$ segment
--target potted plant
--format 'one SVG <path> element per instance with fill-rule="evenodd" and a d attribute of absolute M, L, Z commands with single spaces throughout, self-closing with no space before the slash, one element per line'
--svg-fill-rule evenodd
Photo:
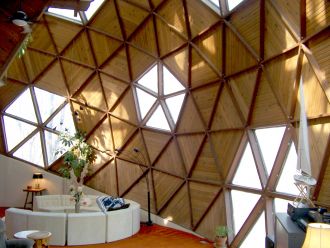
<path fill-rule="evenodd" d="M 228 246 L 226 246 L 227 236 L 230 232 L 231 234 L 231 229 L 226 226 L 223 226 L 221 225 L 216 227 L 215 232 L 216 237 L 215 238 L 215 247 L 220 248 L 224 248 Z"/>

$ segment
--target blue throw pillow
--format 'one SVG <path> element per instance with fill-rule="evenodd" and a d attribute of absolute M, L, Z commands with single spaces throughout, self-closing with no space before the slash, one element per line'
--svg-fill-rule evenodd
<path fill-rule="evenodd" d="M 96 201 L 101 210 L 104 212 L 111 210 L 119 209 L 123 207 L 125 204 L 125 202 L 123 198 L 115 198 L 111 196 L 99 196 L 101 197 L 97 197 Z"/>

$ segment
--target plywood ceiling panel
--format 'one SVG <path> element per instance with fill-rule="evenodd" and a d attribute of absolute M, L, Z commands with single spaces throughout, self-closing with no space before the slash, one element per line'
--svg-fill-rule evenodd
<path fill-rule="evenodd" d="M 111 126 L 114 143 L 115 148 L 121 148 L 130 137 L 136 129 L 136 127 L 132 125 L 117 118 L 111 116 L 110 121 L 111 119 Z"/>
<path fill-rule="evenodd" d="M 36 49 L 54 54 L 56 54 L 56 50 L 50 35 L 46 26 L 46 24 L 42 23 L 36 23 L 33 27 L 33 37 L 30 43 L 29 42 L 29 46 L 35 49 Z"/>
<path fill-rule="evenodd" d="M 25 85 L 24 84 L 20 84 L 15 82 L 10 82 L 12 81 L 8 80 L 7 84 L 1 87 L 0 88 L 0 96 L 1 94 L 0 103 L 0 110 L 2 110 L 7 106 L 15 99 L 17 95 L 21 94 L 24 90 L 25 89 Z"/>
<path fill-rule="evenodd" d="M 117 159 L 116 159 L 118 174 L 118 179 L 119 195 L 122 195 L 132 184 L 135 181 L 141 176 L 143 172 L 139 166 L 133 163 L 127 162 L 123 160 Z"/>
<path fill-rule="evenodd" d="M 308 36 L 313 34 L 317 32 L 323 28 L 329 25 L 330 21 L 330 5 L 328 1 L 318 0 L 306 0 L 306 22 L 307 32 L 306 32 Z"/>
<path fill-rule="evenodd" d="M 23 58 L 19 58 L 18 55 L 13 61 L 11 65 L 7 71 L 7 77 L 17 80 L 24 83 L 29 83 L 29 79 L 26 72 L 25 67 L 23 60 Z"/>
<path fill-rule="evenodd" d="M 131 89 L 126 91 L 118 104 L 114 109 L 112 112 L 112 114 L 125 120 L 129 121 L 134 124 L 137 124 L 138 120 L 137 119 L 137 115 L 132 91 Z"/>
<path fill-rule="evenodd" d="M 120 51 L 116 52 L 115 56 L 111 57 L 109 61 L 102 66 L 101 69 L 104 72 L 108 74 L 124 81 L 129 82 L 130 80 L 129 70 L 128 65 L 126 51 L 125 47 L 124 49 L 123 47 Z"/>
<path fill-rule="evenodd" d="M 107 116 L 97 129 L 90 135 L 88 139 L 88 143 L 94 147 L 95 147 L 102 151 L 114 151 L 114 145 L 111 133 L 110 126 L 110 121 Z"/>

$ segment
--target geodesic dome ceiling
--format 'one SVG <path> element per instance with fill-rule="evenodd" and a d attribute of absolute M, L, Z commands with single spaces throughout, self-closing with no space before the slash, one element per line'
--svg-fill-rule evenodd
<path fill-rule="evenodd" d="M 286 175 L 292 175 L 296 159 L 295 147 L 299 125 L 299 84 L 304 86 L 308 123 L 313 176 L 319 180 L 314 192 L 315 201 L 330 206 L 329 123 L 329 2 L 320 0 L 315 1 L 283 0 L 246 0 L 231 13 L 221 16 L 207 1 L 193 0 L 160 0 L 156 1 L 110 0 L 104 2 L 96 13 L 86 24 L 76 23 L 45 13 L 33 27 L 32 38 L 24 56 L 13 61 L 7 72 L 6 85 L 0 88 L 0 98 L 2 132 L 0 149 L 1 153 L 21 159 L 55 172 L 63 162 L 53 156 L 49 147 L 58 134 L 60 124 L 73 118 L 76 127 L 87 133 L 87 141 L 95 148 L 98 158 L 88 177 L 86 185 L 111 195 L 120 196 L 138 201 L 145 210 L 147 206 L 145 175 L 150 179 L 152 200 L 152 212 L 211 239 L 216 225 L 228 223 L 235 231 L 230 243 L 233 247 L 250 242 L 256 232 L 272 233 L 273 210 L 297 194 L 296 189 L 288 186 Z M 7 119 L 31 127 L 12 142 L 6 131 Z M 29 119 L 31 115 L 13 111 L 14 105 L 22 97 L 27 97 L 35 119 Z M 32 138 L 38 140 L 39 161 L 24 159 L 25 147 L 31 147 Z M 116 149 L 123 151 L 116 158 L 111 156 Z M 133 148 L 138 148 L 141 154 L 134 154 Z M 39 109 L 55 103 L 55 107 Z"/>

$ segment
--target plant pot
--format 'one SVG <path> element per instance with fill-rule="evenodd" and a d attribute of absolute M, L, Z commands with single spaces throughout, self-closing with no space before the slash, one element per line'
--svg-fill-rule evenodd
<path fill-rule="evenodd" d="M 227 236 L 217 236 L 216 235 L 215 240 L 214 246 L 217 248 L 225 248 L 227 247 L 226 243 L 227 239 Z"/>

